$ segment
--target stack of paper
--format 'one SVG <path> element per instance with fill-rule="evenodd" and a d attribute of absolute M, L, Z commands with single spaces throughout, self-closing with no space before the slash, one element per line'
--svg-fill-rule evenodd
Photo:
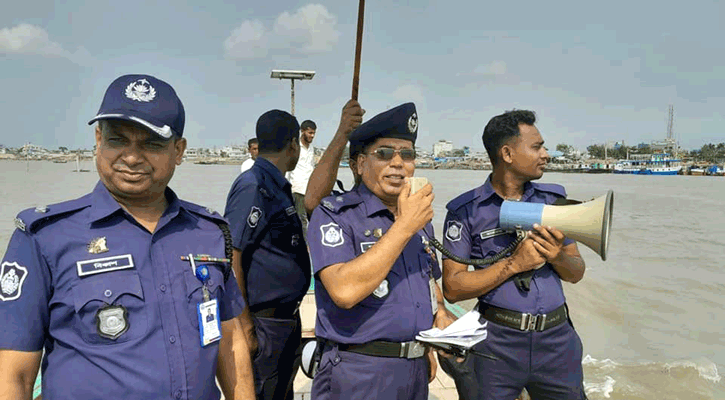
<path fill-rule="evenodd" d="M 416 337 L 417 341 L 435 344 L 442 343 L 461 347 L 468 349 L 487 338 L 487 325 L 488 321 L 480 322 L 480 313 L 474 309 L 463 316 L 444 329 L 433 328 L 425 331 L 421 331 Z"/>

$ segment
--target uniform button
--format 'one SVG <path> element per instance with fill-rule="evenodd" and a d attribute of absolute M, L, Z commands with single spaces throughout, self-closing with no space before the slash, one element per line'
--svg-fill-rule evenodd
<path fill-rule="evenodd" d="M 175 335 L 174 337 L 173 335 L 169 337 L 169 341 L 172 343 L 175 343 L 176 340 Z"/>
<path fill-rule="evenodd" d="M 340 361 L 340 360 L 339 356 L 337 356 L 334 361 L 336 362 L 336 363 Z"/>
<path fill-rule="evenodd" d="M 213 281 L 210 277 L 207 281 L 208 286 L 209 285 L 212 285 L 213 283 Z"/>
<path fill-rule="evenodd" d="M 175 393 L 175 398 L 180 399 L 182 397 L 182 393 L 181 390 L 177 390 Z"/>
<path fill-rule="evenodd" d="M 421 304 L 418 302 L 416 302 L 416 307 L 419 308 L 421 307 Z"/>
<path fill-rule="evenodd" d="M 112 291 L 107 289 L 104 293 L 105 297 L 111 297 L 112 293 Z"/>
<path fill-rule="evenodd" d="M 159 289 L 163 292 L 167 291 L 166 290 L 166 285 L 162 284 L 159 287 Z"/>

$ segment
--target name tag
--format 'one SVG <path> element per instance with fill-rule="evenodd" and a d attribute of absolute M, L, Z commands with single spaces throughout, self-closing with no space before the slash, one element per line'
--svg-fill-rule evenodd
<path fill-rule="evenodd" d="M 429 284 L 430 296 L 431 300 L 432 314 L 435 316 L 438 310 L 438 304 L 436 292 L 435 290 L 437 285 L 435 280 L 432 276 L 429 280 Z"/>
<path fill-rule="evenodd" d="M 361 244 L 360 242 L 361 250 L 363 253 L 365 252 L 375 244 L 377 242 L 362 242 Z"/>
<path fill-rule="evenodd" d="M 131 254 L 126 254 L 124 255 L 101 258 L 82 261 L 77 261 L 77 271 L 79 277 L 125 269 L 135 268 Z"/>
<path fill-rule="evenodd" d="M 198 312 L 200 335 L 200 342 L 202 347 L 204 347 L 211 343 L 218 341 L 221 337 L 221 330 L 219 314 L 219 309 L 217 299 L 214 299 L 198 304 Z"/>

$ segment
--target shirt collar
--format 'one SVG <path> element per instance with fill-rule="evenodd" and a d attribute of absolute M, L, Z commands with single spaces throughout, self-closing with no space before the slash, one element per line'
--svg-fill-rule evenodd
<path fill-rule="evenodd" d="M 495 191 L 492 185 L 491 181 L 492 173 L 490 173 L 487 178 L 484 184 L 476 189 L 476 195 L 480 202 L 485 201 L 494 195 L 500 199 L 503 200 Z M 534 188 L 530 181 L 524 184 L 524 191 L 520 200 L 521 201 L 526 201 L 532 196 L 534 192 Z"/>
<path fill-rule="evenodd" d="M 355 190 L 362 200 L 365 205 L 367 216 L 371 216 L 375 214 L 384 210 L 389 212 L 388 208 L 384 205 L 380 199 L 366 187 L 364 183 L 360 183 Z"/>
<path fill-rule="evenodd" d="M 255 162 L 254 166 L 260 168 L 265 171 L 268 176 L 272 178 L 273 183 L 280 188 L 284 189 L 291 186 L 290 182 L 286 179 L 279 169 L 267 159 L 258 156 Z"/>
<path fill-rule="evenodd" d="M 125 212 L 115 198 L 114 199 L 106 187 L 100 179 L 91 194 L 91 208 L 88 222 L 93 223 L 120 211 Z M 182 207 L 178 198 L 174 191 L 167 187 L 165 190 L 165 194 L 168 205 L 161 218 L 158 224 L 159 227 L 163 226 L 166 222 L 175 217 L 179 212 Z"/>

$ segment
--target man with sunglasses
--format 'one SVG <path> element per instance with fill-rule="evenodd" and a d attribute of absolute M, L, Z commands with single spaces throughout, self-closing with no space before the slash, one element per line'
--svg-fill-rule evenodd
<path fill-rule="evenodd" d="M 433 193 L 430 184 L 411 195 L 409 179 L 415 171 L 415 142 L 417 135 L 418 121 L 414 103 L 406 103 L 380 114 L 358 127 L 350 136 L 351 155 L 355 155 L 357 171 L 362 182 L 349 192 L 325 198 L 312 214 L 308 234 L 315 275 L 317 312 L 316 331 L 322 351 L 319 367 L 312 386 L 312 397 L 316 399 L 428 399 L 428 383 L 435 377 L 436 362 L 432 352 L 413 340 L 416 334 L 433 326 L 434 320 L 449 318 L 443 305 L 442 294 L 434 282 L 441 274 L 434 252 L 426 245 L 428 237 L 434 237 L 431 224 Z"/>

